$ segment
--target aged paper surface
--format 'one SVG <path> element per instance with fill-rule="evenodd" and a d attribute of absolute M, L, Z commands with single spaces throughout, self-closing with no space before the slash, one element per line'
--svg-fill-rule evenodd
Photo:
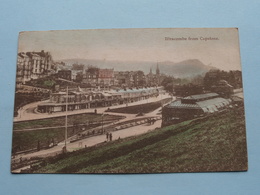
<path fill-rule="evenodd" d="M 240 60 L 238 30 L 234 28 L 207 28 L 205 29 L 115 29 L 20 32 L 19 39 L 15 99 L 11 169 L 12 173 L 153 173 L 178 172 L 247 171 L 247 154 L 242 77 Z"/>

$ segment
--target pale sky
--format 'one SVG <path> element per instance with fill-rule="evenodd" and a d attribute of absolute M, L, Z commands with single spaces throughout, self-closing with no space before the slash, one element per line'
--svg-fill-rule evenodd
<path fill-rule="evenodd" d="M 198 59 L 206 65 L 210 65 L 224 70 L 241 70 L 239 48 L 238 31 L 234 28 L 226 28 L 204 29 L 124 29 L 74 30 L 52 31 L 43 31 L 21 32 L 19 38 L 19 52 L 38 51 L 44 50 L 51 52 L 54 60 L 71 59 L 89 59 L 108 60 L 143 61 L 152 61 L 156 62 L 167 61 L 178 62 L 189 59 Z M 176 38 L 185 38 L 188 40 L 165 40 L 165 37 Z M 216 38 L 219 40 L 200 40 L 204 37 L 209 37 Z M 189 38 L 198 38 L 198 40 L 189 40 Z"/>

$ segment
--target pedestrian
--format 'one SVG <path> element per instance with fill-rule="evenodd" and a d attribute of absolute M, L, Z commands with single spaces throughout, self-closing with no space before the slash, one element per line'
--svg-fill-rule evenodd
<path fill-rule="evenodd" d="M 112 141 L 112 133 L 109 134 L 110 141 Z"/>
<path fill-rule="evenodd" d="M 107 131 L 106 136 L 107 142 L 109 139 L 109 133 Z"/>

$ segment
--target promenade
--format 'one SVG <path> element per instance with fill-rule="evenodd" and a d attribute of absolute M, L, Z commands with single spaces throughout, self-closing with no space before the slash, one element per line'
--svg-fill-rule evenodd
<path fill-rule="evenodd" d="M 28 120 L 32 120 L 48 118 L 63 116 L 67 115 L 66 114 L 66 112 L 56 112 L 51 114 L 47 113 L 40 113 L 36 111 L 38 104 L 42 103 L 42 101 L 40 102 L 35 102 L 24 106 L 18 110 L 18 114 L 17 117 L 14 117 L 14 122 L 24 121 Z M 160 94 L 159 96 L 150 98 L 148 99 L 138 101 L 126 104 L 123 104 L 109 107 L 110 109 L 117 108 L 125 107 L 130 106 L 139 105 L 147 103 L 156 102 L 166 98 L 170 98 L 171 96 L 167 94 Z M 99 108 L 95 108 L 85 109 L 70 111 L 67 112 L 68 115 L 72 115 L 86 113 L 93 113 L 95 110 L 96 109 L 97 113 L 103 113 L 109 108 L 107 107 L 99 107 Z M 115 114 L 117 113 L 112 113 Z M 119 114 L 122 115 L 124 114 Z"/>

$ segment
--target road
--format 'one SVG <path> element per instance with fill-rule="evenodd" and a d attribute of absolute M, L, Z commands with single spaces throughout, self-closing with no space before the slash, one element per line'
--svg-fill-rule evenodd
<path fill-rule="evenodd" d="M 42 101 L 38 102 L 35 102 L 24 106 L 18 110 L 18 116 L 16 117 L 14 117 L 14 122 L 24 121 L 28 120 L 32 120 L 48 118 L 63 116 L 67 115 L 66 114 L 65 112 L 56 112 L 51 114 L 47 113 L 38 113 L 36 110 L 38 104 L 42 103 Z M 159 101 L 159 100 L 171 97 L 171 96 L 167 94 L 163 94 L 156 97 L 154 97 L 147 99 L 131 103 L 128 103 L 128 106 L 139 105 L 147 103 Z M 101 108 L 82 109 L 81 110 L 67 111 L 68 115 L 80 114 L 85 113 L 93 113 L 95 109 L 97 110 L 97 113 L 103 113 L 109 108 L 108 107 L 99 107 Z M 111 106 L 109 107 L 111 109 L 115 108 L 126 107 L 126 104 L 122 104 L 122 105 Z"/>

